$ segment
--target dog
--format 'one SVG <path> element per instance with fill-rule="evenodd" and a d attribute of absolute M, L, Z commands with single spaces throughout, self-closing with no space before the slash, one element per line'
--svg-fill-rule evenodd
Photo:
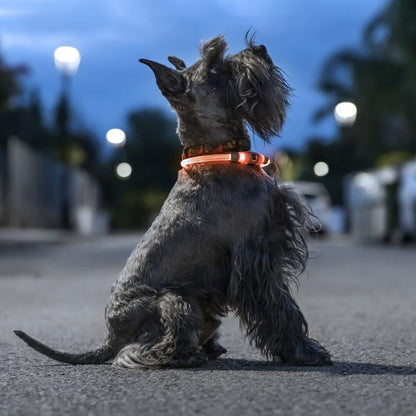
<path fill-rule="evenodd" d="M 225 55 L 227 43 L 221 35 L 203 43 L 200 50 L 201 58 L 189 68 L 180 58 L 169 56 L 173 68 L 145 59 L 139 60 L 153 71 L 159 89 L 177 114 L 179 139 L 184 147 L 182 165 L 177 180 L 155 220 L 133 251 L 113 287 L 105 312 L 107 335 L 103 345 L 94 351 L 77 354 L 59 352 L 33 339 L 20 330 L 14 332 L 38 352 L 58 361 L 73 364 L 98 364 L 113 359 L 114 366 L 131 368 L 184 367 L 198 366 L 227 352 L 218 342 L 218 329 L 221 317 L 232 311 L 240 320 L 249 340 L 267 358 L 291 365 L 314 366 L 331 365 L 330 353 L 315 340 L 308 337 L 308 325 L 299 307 L 291 294 L 291 288 L 305 268 L 308 252 L 306 237 L 310 212 L 300 196 L 293 190 L 278 183 L 266 174 L 262 166 L 268 162 L 266 157 L 250 151 L 251 145 L 247 125 L 265 142 L 278 135 L 284 121 L 291 91 L 280 69 L 274 64 L 265 47 L 246 35 L 246 48 L 236 54 Z"/>

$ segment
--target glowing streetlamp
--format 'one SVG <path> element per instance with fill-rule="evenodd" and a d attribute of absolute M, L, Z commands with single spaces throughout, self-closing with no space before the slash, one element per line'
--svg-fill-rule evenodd
<path fill-rule="evenodd" d="M 356 120 L 357 114 L 357 108 L 355 104 L 351 102 L 341 102 L 336 105 L 334 112 L 334 116 L 338 124 L 343 127 L 349 127 L 353 126 Z"/>
<path fill-rule="evenodd" d="M 106 138 L 107 142 L 115 146 L 120 146 L 120 147 L 124 145 L 126 141 L 126 135 L 124 131 L 120 129 L 116 128 L 115 128 L 108 130 L 106 134 Z"/>
<path fill-rule="evenodd" d="M 115 171 L 116 171 L 116 175 L 121 179 L 126 179 L 130 176 L 132 172 L 132 168 L 130 164 L 126 162 L 122 162 L 117 165 Z"/>
<path fill-rule="evenodd" d="M 75 47 L 67 46 L 62 46 L 55 49 L 54 54 L 54 58 L 55 66 L 57 70 L 62 76 L 62 96 L 69 92 L 67 91 L 70 77 L 77 73 L 81 59 L 81 56 L 79 52 Z"/>
<path fill-rule="evenodd" d="M 68 162 L 67 148 L 65 144 L 69 134 L 70 113 L 69 96 L 69 85 L 70 79 L 78 70 L 81 59 L 80 53 L 76 48 L 69 46 L 60 46 L 54 52 L 54 61 L 56 69 L 61 76 L 62 83 L 61 86 L 61 94 L 56 107 L 56 125 L 59 139 L 58 148 L 59 158 L 61 162 Z M 61 190 L 61 225 L 65 228 L 71 228 L 71 223 L 69 216 L 68 180 L 66 175 L 61 174 L 60 184 Z"/>
<path fill-rule="evenodd" d="M 54 53 L 54 57 L 55 65 L 58 71 L 62 74 L 66 76 L 70 76 L 75 75 L 78 70 L 79 65 L 81 60 L 80 52 L 74 47 L 68 46 L 61 46 L 56 49 Z"/>
<path fill-rule="evenodd" d="M 60 73 L 62 78 L 61 95 L 57 105 L 56 121 L 60 136 L 64 137 L 68 135 L 69 115 L 69 85 L 70 79 L 78 70 L 81 59 L 80 53 L 76 48 L 69 46 L 61 46 L 54 50 L 54 60 L 56 69 Z"/>

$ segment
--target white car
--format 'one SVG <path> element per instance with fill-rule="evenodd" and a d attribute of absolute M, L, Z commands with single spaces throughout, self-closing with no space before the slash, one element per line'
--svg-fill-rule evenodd
<path fill-rule="evenodd" d="M 399 225 L 400 239 L 403 241 L 408 241 L 416 238 L 416 161 L 407 163 L 403 166 L 400 177 L 400 183 L 398 193 L 399 217 Z"/>

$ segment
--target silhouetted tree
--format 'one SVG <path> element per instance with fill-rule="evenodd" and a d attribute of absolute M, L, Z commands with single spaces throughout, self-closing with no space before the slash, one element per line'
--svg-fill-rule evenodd
<path fill-rule="evenodd" d="M 35 90 L 30 95 L 27 101 L 21 100 L 18 105 L 11 106 L 8 110 L 4 112 L 0 129 L 4 145 L 8 137 L 12 136 L 16 136 L 20 139 L 36 149 L 46 152 L 50 151 L 51 137 L 51 133 L 48 129 L 45 123 L 42 108 L 38 94 Z"/>
<path fill-rule="evenodd" d="M 128 124 L 127 135 L 128 139 L 125 150 L 127 159 L 135 166 L 132 175 L 132 180 L 140 187 L 148 187 L 157 189 L 168 192 L 175 181 L 180 159 L 181 147 L 176 132 L 176 121 L 160 110 L 148 109 L 134 111 L 128 115 Z"/>
<path fill-rule="evenodd" d="M 176 134 L 176 122 L 173 118 L 168 116 L 162 111 L 155 109 L 141 109 L 128 114 L 127 142 L 124 148 L 117 151 L 109 163 L 105 176 L 104 195 L 111 213 L 114 227 L 146 227 L 159 209 L 176 179 L 179 168 L 180 158 L 182 149 Z M 114 169 L 117 164 L 126 161 L 132 165 L 132 175 L 126 180 L 121 180 L 115 176 Z"/>
<path fill-rule="evenodd" d="M 335 200 L 339 203 L 342 192 L 342 179 L 347 173 L 376 166 L 383 163 L 404 161 L 416 152 L 416 118 L 414 114 L 416 104 L 416 0 L 392 0 L 367 26 L 364 32 L 362 46 L 358 49 L 347 49 L 337 52 L 327 60 L 322 69 L 318 87 L 328 98 L 328 104 L 319 110 L 314 117 L 318 122 L 324 117 L 331 115 L 336 104 L 341 101 L 353 101 L 358 109 L 357 120 L 353 127 L 339 128 L 337 135 L 332 142 L 321 142 L 318 148 L 315 140 L 311 142 L 305 154 L 305 162 L 310 172 L 317 158 L 317 154 L 330 164 L 330 176 L 321 179 L 314 177 L 328 185 Z"/>
<path fill-rule="evenodd" d="M 416 107 L 416 25 L 416 0 L 393 0 L 384 10 L 369 23 L 364 33 L 362 49 L 341 51 L 329 58 L 322 71 L 319 87 L 328 97 L 328 105 L 316 114 L 317 120 L 331 113 L 338 101 L 347 100 L 353 101 L 358 106 L 358 116 L 356 124 L 352 128 L 340 130 L 338 140 L 349 140 L 353 142 L 353 155 L 362 162 L 362 168 L 373 166 L 381 155 L 398 150 L 416 153 L 416 119 L 413 112 Z"/>
<path fill-rule="evenodd" d="M 28 68 L 24 65 L 14 66 L 16 67 L 8 66 L 0 54 L 0 146 L 5 146 L 8 138 L 13 133 L 14 127 L 10 112 L 14 109 L 18 107 L 18 99 L 21 94 L 21 88 L 19 80 L 20 76 L 28 72 Z"/>

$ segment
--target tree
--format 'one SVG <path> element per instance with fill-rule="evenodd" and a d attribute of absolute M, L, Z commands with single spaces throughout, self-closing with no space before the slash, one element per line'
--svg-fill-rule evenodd
<path fill-rule="evenodd" d="M 0 55 L 0 147 L 5 147 L 10 136 L 15 136 L 37 150 L 51 155 L 57 160 L 71 166 L 81 167 L 92 173 L 97 173 L 100 155 L 97 142 L 93 135 L 85 129 L 74 128 L 72 121 L 72 111 L 66 95 L 61 96 L 56 106 L 54 123 L 50 126 L 46 124 L 39 93 L 36 89 L 26 94 L 20 83 L 20 77 L 28 72 L 28 68 L 24 64 L 14 67 L 8 66 Z"/>
<path fill-rule="evenodd" d="M 88 129 L 80 127 L 79 123 L 74 116 L 74 112 L 69 99 L 68 90 L 64 88 L 55 106 L 53 124 L 50 129 L 51 133 L 50 148 L 57 160 L 64 164 L 69 166 L 83 168 L 94 175 L 98 174 L 99 165 L 101 162 L 98 142 L 94 136 Z"/>
<path fill-rule="evenodd" d="M 353 127 L 344 128 L 340 127 L 334 140 L 325 143 L 321 141 L 318 153 L 316 140 L 311 141 L 305 155 L 306 171 L 311 171 L 318 155 L 330 164 L 331 172 L 326 178 L 318 179 L 329 187 L 331 195 L 336 202 L 341 202 L 343 177 L 348 173 L 377 166 L 384 163 L 403 162 L 416 153 L 416 118 L 414 114 L 416 103 L 416 6 L 416 0 L 391 0 L 387 7 L 371 20 L 364 31 L 362 46 L 358 49 L 344 49 L 331 56 L 323 66 L 318 86 L 328 99 L 328 104 L 315 113 L 316 122 L 332 114 L 335 105 L 341 101 L 353 101 L 358 109 L 357 120 Z"/>
<path fill-rule="evenodd" d="M 25 74 L 29 69 L 25 66 L 21 65 L 14 67 L 8 66 L 0 54 L 0 114 L 9 108 L 11 98 L 17 96 L 20 91 L 20 87 L 18 79 L 20 75 Z"/>
<path fill-rule="evenodd" d="M 21 93 L 21 88 L 19 80 L 20 76 L 28 72 L 28 67 L 21 65 L 14 67 L 7 65 L 0 54 L 0 147 L 5 146 L 5 145 L 10 134 L 13 129 L 9 117 L 9 112 L 13 109 L 12 100 L 17 100 Z"/>
<path fill-rule="evenodd" d="M 165 113 L 159 110 L 151 109 L 143 109 L 133 112 L 128 115 L 128 128 L 127 135 L 129 139 L 126 144 L 126 154 L 127 158 L 135 167 L 132 176 L 137 186 L 142 188 L 147 187 L 157 189 L 168 192 L 175 181 L 182 149 L 175 131 L 176 129 L 176 122 L 173 118 L 167 117 Z"/>
<path fill-rule="evenodd" d="M 138 228 L 147 226 L 159 209 L 176 179 L 182 150 L 176 132 L 176 121 L 161 111 L 156 109 L 141 109 L 130 113 L 127 118 L 128 123 L 127 136 L 127 142 L 124 148 L 120 149 L 108 163 L 104 176 L 104 196 L 115 227 L 130 228 L 134 227 Z M 126 180 L 121 180 L 114 175 L 114 169 L 117 164 L 128 161 L 132 166 L 132 175 Z"/>
<path fill-rule="evenodd" d="M 373 166 L 381 155 L 392 151 L 416 152 L 416 119 L 413 114 L 416 107 L 416 50 L 414 46 L 416 41 L 416 0 L 393 0 L 386 8 L 367 25 L 363 38 L 363 47 L 359 50 L 343 50 L 330 57 L 323 67 L 319 85 L 320 90 L 328 96 L 328 105 L 316 113 L 316 121 L 328 115 L 339 101 L 350 100 L 356 104 L 359 112 L 356 124 L 351 129 L 340 129 L 338 140 L 353 140 L 353 156 L 360 160 L 361 169 Z"/>
<path fill-rule="evenodd" d="M 0 128 L 1 141 L 3 146 L 7 143 L 7 139 L 11 136 L 17 136 L 21 140 L 28 144 L 32 147 L 39 150 L 44 151 L 48 150 L 52 139 L 51 134 L 45 124 L 42 107 L 37 91 L 33 91 L 30 95 L 27 101 L 21 99 L 18 105 L 11 106 L 2 114 L 2 122 Z"/>

